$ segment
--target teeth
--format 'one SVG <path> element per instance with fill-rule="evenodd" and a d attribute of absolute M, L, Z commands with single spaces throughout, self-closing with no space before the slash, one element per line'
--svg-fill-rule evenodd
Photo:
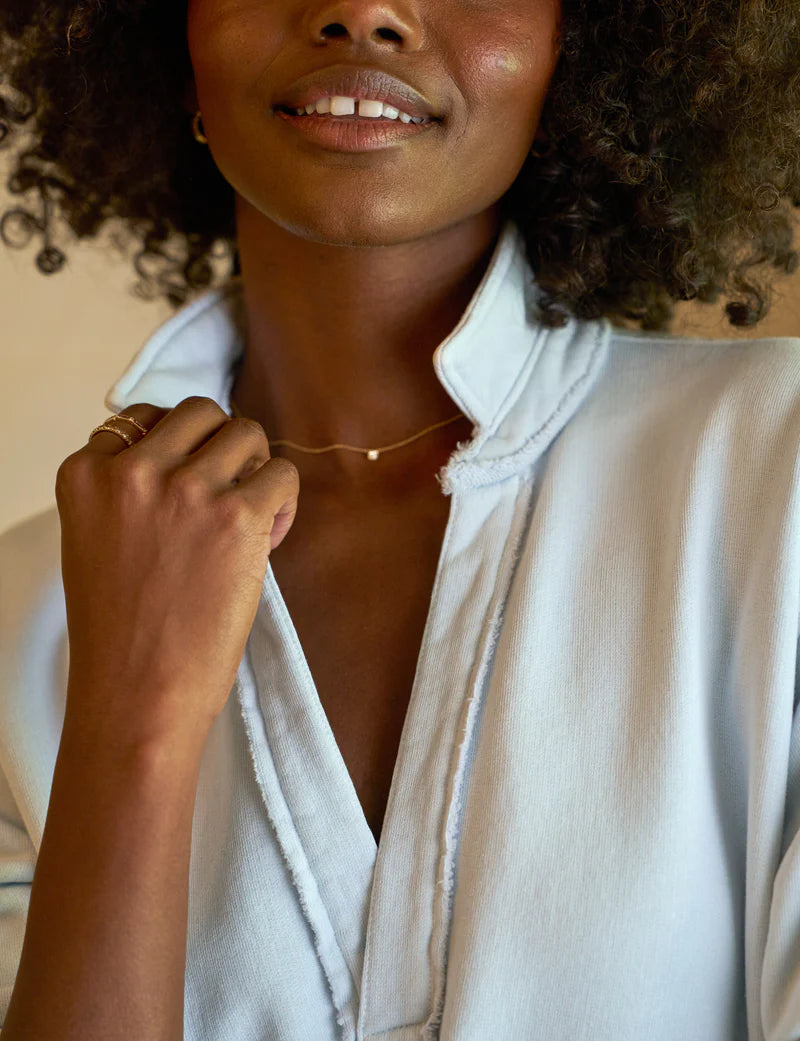
<path fill-rule="evenodd" d="M 386 118 L 394 120 L 398 119 L 405 124 L 412 123 L 418 124 L 432 122 L 427 117 L 413 117 L 388 104 L 370 99 L 358 99 L 358 116 L 372 118 Z M 303 108 L 296 108 L 295 112 L 298 116 L 314 114 L 330 114 L 336 116 L 355 115 L 356 99 L 340 96 L 333 96 L 307 105 Z"/>
<path fill-rule="evenodd" d="M 367 99 L 359 99 L 358 106 L 359 115 L 374 118 L 379 118 L 383 116 L 384 108 L 384 104 L 379 101 Z"/>
<path fill-rule="evenodd" d="M 331 104 L 330 111 L 330 115 L 342 116 L 355 114 L 355 100 L 352 98 L 335 96 L 330 99 Z"/>

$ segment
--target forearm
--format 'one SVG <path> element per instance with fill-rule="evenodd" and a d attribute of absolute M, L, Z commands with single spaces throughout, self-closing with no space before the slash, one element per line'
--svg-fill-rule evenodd
<path fill-rule="evenodd" d="M 21 960 L 2 1034 L 2 1041 L 174 1041 L 182 1040 L 191 829 L 202 747 L 132 751 L 112 739 L 92 739 L 66 723 L 56 763 L 43 840 L 34 875 Z"/>

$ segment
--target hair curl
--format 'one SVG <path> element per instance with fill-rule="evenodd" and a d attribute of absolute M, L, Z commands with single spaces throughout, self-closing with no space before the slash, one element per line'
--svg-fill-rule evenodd
<path fill-rule="evenodd" d="M 724 308 L 732 326 L 754 326 L 771 308 L 771 287 L 749 270 L 765 262 L 790 275 L 800 259 L 793 246 L 793 215 L 781 200 L 800 208 L 800 4 L 785 0 L 562 0 L 561 49 L 540 120 L 547 141 L 543 154 L 532 151 L 500 206 L 520 227 L 539 290 L 540 321 L 551 327 L 563 326 L 569 317 L 628 319 L 649 330 L 669 330 L 676 300 L 716 301 L 721 293 L 739 295 Z M 140 247 L 132 262 L 141 278 L 133 292 L 148 298 L 163 294 L 175 309 L 214 280 L 213 260 L 221 243 L 233 276 L 239 274 L 233 192 L 207 150 L 196 143 L 183 99 L 192 74 L 186 34 L 186 4 L 153 0 L 6 0 L 0 10 L 0 148 L 7 150 L 30 124 L 33 138 L 16 150 L 7 189 L 15 194 L 39 191 L 43 217 L 19 207 L 4 213 L 0 234 L 9 247 L 39 230 L 45 239 L 36 264 L 46 274 L 60 270 L 65 255 L 52 244 L 50 219 L 54 202 L 78 239 L 93 238 L 108 219 L 117 217 L 128 234 L 116 237 L 116 247 L 132 235 Z"/>

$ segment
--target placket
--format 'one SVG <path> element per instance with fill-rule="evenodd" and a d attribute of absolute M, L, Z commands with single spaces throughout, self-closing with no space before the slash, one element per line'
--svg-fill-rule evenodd
<path fill-rule="evenodd" d="M 252 675 L 252 700 L 245 710 L 254 765 L 268 813 L 329 984 L 343 1041 L 438 1041 L 445 1000 L 448 946 L 457 873 L 462 815 L 497 638 L 535 496 L 536 474 L 555 438 L 586 399 L 603 367 L 609 333 L 608 325 L 570 326 L 538 339 L 515 372 L 498 416 L 485 405 L 471 410 L 453 386 L 453 397 L 476 423 L 476 437 L 456 451 L 440 475 L 442 491 L 452 499 L 378 848 L 317 693 L 299 638 L 271 568 L 267 568 L 259 606 L 245 656 Z"/>
<path fill-rule="evenodd" d="M 326 977 L 344 1041 L 354 1039 L 369 896 L 377 847 L 319 698 L 297 634 L 271 567 L 268 566 L 256 615 L 242 664 L 248 675 L 242 686 L 242 705 L 251 738 L 250 751 L 263 800 Z"/>
<path fill-rule="evenodd" d="M 444 1003 L 449 939 L 463 807 L 475 745 L 479 735 L 482 699 L 524 530 L 529 520 L 530 485 L 519 474 L 505 481 L 454 492 L 449 527 L 419 659 L 413 693 L 405 723 L 373 878 L 356 1041 L 436 1041 Z"/>
<path fill-rule="evenodd" d="M 242 707 L 250 716 L 251 752 L 266 807 L 328 981 L 344 1041 L 419 1038 L 427 1022 L 428 1037 L 434 1037 L 443 999 L 461 808 L 474 741 L 480 690 L 488 668 L 516 554 L 516 548 L 527 507 L 519 501 L 520 478 L 453 493 L 407 714 L 401 737 L 379 847 L 373 837 L 315 687 L 302 647 L 271 567 L 267 569 L 258 610 L 246 651 L 250 698 Z"/>

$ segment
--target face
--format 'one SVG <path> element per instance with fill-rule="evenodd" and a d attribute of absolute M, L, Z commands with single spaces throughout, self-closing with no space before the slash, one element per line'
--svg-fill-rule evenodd
<path fill-rule="evenodd" d="M 369 245 L 392 245 L 417 239 L 474 217 L 495 205 L 519 173 L 534 139 L 556 61 L 561 0 L 188 0 L 187 35 L 194 76 L 187 100 L 192 113 L 199 107 L 214 161 L 237 194 L 237 208 L 246 204 L 285 229 L 317 242 Z M 432 128 L 373 151 L 344 152 L 316 143 L 272 109 L 296 80 L 331 64 L 377 67 L 413 86 L 430 103 L 442 120 Z"/>

